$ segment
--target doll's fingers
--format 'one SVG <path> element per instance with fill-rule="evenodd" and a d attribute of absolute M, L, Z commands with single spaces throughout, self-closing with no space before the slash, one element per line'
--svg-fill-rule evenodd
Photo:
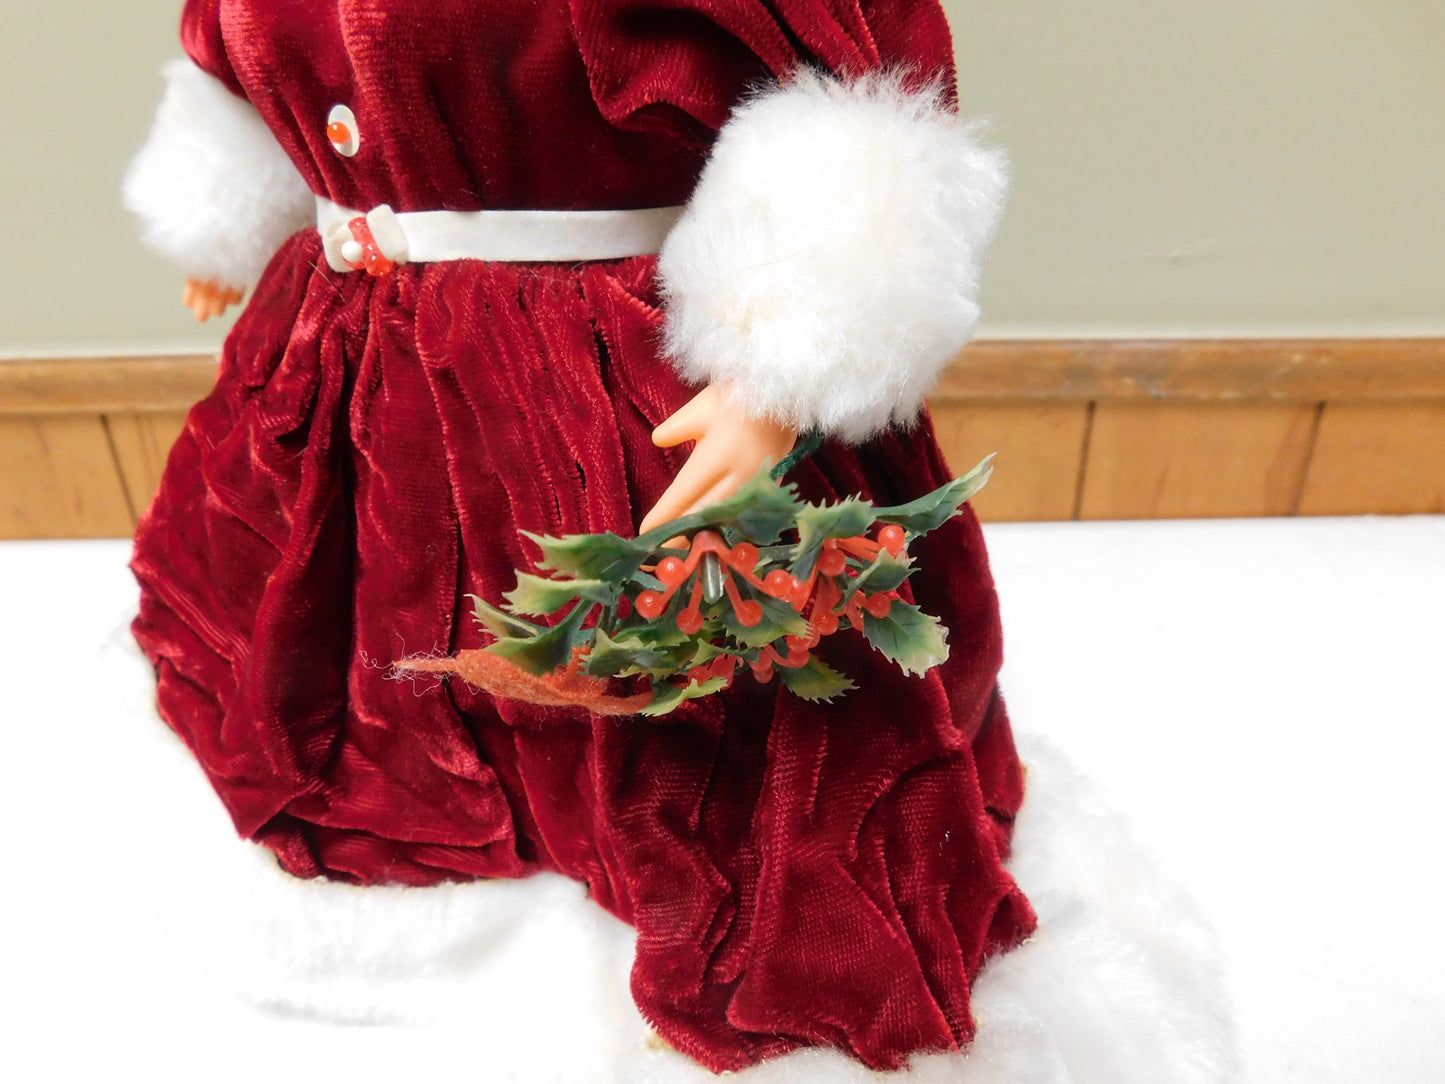
<path fill-rule="evenodd" d="M 697 408 L 695 400 L 681 408 L 658 425 L 653 431 L 652 440 L 657 447 L 668 448 L 685 442 L 699 440 L 705 431 L 708 418 L 707 412 Z"/>
<path fill-rule="evenodd" d="M 699 494 L 711 488 L 712 480 L 702 480 L 696 483 L 679 475 L 644 518 L 639 528 L 639 533 L 645 533 L 662 524 L 680 517 L 693 503 Z"/>
<path fill-rule="evenodd" d="M 685 514 L 685 510 L 694 504 L 699 495 L 707 493 L 727 472 L 727 465 L 708 454 L 699 454 L 695 451 L 689 458 L 662 496 L 647 514 L 640 527 L 640 532 L 644 533 L 661 524 Z"/>
<path fill-rule="evenodd" d="M 211 308 L 213 294 L 211 284 L 192 278 L 188 278 L 183 293 L 183 303 L 191 310 L 197 322 L 204 322 L 212 315 Z"/>
<path fill-rule="evenodd" d="M 653 443 L 659 447 L 672 447 L 683 442 L 699 440 L 706 432 L 716 411 L 717 395 L 713 387 L 709 386 L 695 396 L 656 427 L 652 435 Z"/>
<path fill-rule="evenodd" d="M 203 285 L 194 279 L 188 279 L 183 292 L 183 303 L 190 310 L 197 321 L 204 322 L 207 318 L 205 306 L 205 294 Z"/>
<path fill-rule="evenodd" d="M 729 473 L 714 485 L 681 514 L 686 515 L 701 511 L 710 506 L 726 499 L 738 491 L 745 480 L 735 473 Z"/>

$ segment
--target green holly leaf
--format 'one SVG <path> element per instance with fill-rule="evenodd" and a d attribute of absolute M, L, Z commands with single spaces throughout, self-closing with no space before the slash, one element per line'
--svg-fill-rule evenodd
<path fill-rule="evenodd" d="M 498 638 L 530 637 L 542 633 L 547 627 L 529 622 L 497 608 L 476 595 L 467 595 L 472 600 L 475 619 L 485 628 Z"/>
<path fill-rule="evenodd" d="M 614 634 L 619 643 L 635 643 L 641 646 L 653 649 L 661 649 L 692 642 L 694 638 L 683 632 L 677 627 L 676 622 L 665 615 L 652 622 L 634 615 L 625 622 Z M 708 631 L 705 624 L 704 635 Z"/>
<path fill-rule="evenodd" d="M 629 576 L 629 581 L 645 590 L 666 591 L 666 586 L 653 575 L 640 569 Z M 670 551 L 660 551 L 669 555 L 687 556 L 680 551 L 674 550 Z"/>
<path fill-rule="evenodd" d="M 832 505 L 808 505 L 798 513 L 796 520 L 799 537 L 792 573 L 799 579 L 805 579 L 811 575 L 824 541 L 830 538 L 847 538 L 864 534 L 876 518 L 871 503 L 858 497 L 851 497 Z"/>
<path fill-rule="evenodd" d="M 873 562 L 862 569 L 858 576 L 847 581 L 850 590 L 862 590 L 868 595 L 896 590 L 903 584 L 914 571 L 911 558 L 894 556 L 884 549 Z"/>
<path fill-rule="evenodd" d="M 751 596 L 763 606 L 763 618 L 759 624 L 751 627 L 744 626 L 738 619 L 731 606 L 725 604 L 721 616 L 721 626 L 731 638 L 740 644 L 752 647 L 760 647 L 790 635 L 804 636 L 808 633 L 808 621 L 785 603 L 761 594 Z"/>
<path fill-rule="evenodd" d="M 877 618 L 865 612 L 863 632 L 871 645 L 900 667 L 907 674 L 921 674 L 948 658 L 947 632 L 938 619 L 921 611 L 917 606 L 895 601 L 887 617 Z"/>
<path fill-rule="evenodd" d="M 630 676 L 643 673 L 653 677 L 665 676 L 685 667 L 696 650 L 696 646 L 691 640 L 685 639 L 675 642 L 657 642 L 641 634 L 647 630 L 625 630 L 612 637 L 598 629 L 586 659 L 586 668 L 589 675 L 597 677 Z"/>
<path fill-rule="evenodd" d="M 561 609 L 576 599 L 582 598 L 605 605 L 613 603 L 621 595 L 621 586 L 594 579 L 548 579 L 525 573 L 517 573 L 517 587 L 503 595 L 514 612 L 546 616 Z"/>
<path fill-rule="evenodd" d="M 703 640 L 697 643 L 693 652 L 679 668 L 689 670 L 694 667 L 705 665 L 728 653 L 726 649 L 708 640 Z"/>
<path fill-rule="evenodd" d="M 785 687 L 795 695 L 805 700 L 816 702 L 826 702 L 856 687 L 855 683 L 815 657 L 811 657 L 804 667 L 776 667 L 775 672 Z"/>
<path fill-rule="evenodd" d="M 913 535 L 923 535 L 935 529 L 957 513 L 965 502 L 982 489 L 991 476 L 994 456 L 990 455 L 966 474 L 913 501 L 901 505 L 878 508 L 874 513 L 875 521 L 900 525 Z"/>
<path fill-rule="evenodd" d="M 774 543 L 793 525 L 800 504 L 794 484 L 781 484 L 771 478 L 769 470 L 765 467 L 729 499 L 704 509 L 701 515 L 720 526 L 736 528 L 749 541 L 759 545 Z"/>
<path fill-rule="evenodd" d="M 539 676 L 551 673 L 571 662 L 574 647 L 591 637 L 596 630 L 582 630 L 581 626 L 586 617 L 595 607 L 581 603 L 561 623 L 534 636 L 504 638 L 484 649 L 509 660 L 528 673 Z"/>
<path fill-rule="evenodd" d="M 653 683 L 654 699 L 646 708 L 642 709 L 642 715 L 655 717 L 668 714 L 687 701 L 700 698 L 720 691 L 728 685 L 726 678 L 715 678 L 704 682 L 690 681 L 685 684 L 676 684 L 665 681 Z"/>
<path fill-rule="evenodd" d="M 649 557 L 650 548 L 636 540 L 625 539 L 612 533 L 570 535 L 563 537 L 544 536 L 521 532 L 538 546 L 542 554 L 537 567 L 582 579 L 618 582 L 631 577 Z"/>
<path fill-rule="evenodd" d="M 638 542 L 651 550 L 657 549 L 661 543 L 678 535 L 690 535 L 703 528 L 712 528 L 736 531 L 745 539 L 759 545 L 766 545 L 774 542 L 793 525 L 800 504 L 795 485 L 775 482 L 765 467 L 729 498 L 708 506 L 701 511 L 668 522 L 639 537 Z"/>
<path fill-rule="evenodd" d="M 599 629 L 594 636 L 592 645 L 586 659 L 586 670 L 590 677 L 614 677 L 635 664 L 638 654 L 646 649 L 639 643 L 623 635 L 615 639 Z"/>

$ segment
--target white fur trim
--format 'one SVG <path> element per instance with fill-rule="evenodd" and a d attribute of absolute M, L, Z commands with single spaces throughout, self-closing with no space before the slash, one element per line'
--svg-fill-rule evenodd
<path fill-rule="evenodd" d="M 1003 153 L 977 143 L 975 127 L 963 121 L 937 88 L 909 93 L 898 74 L 874 74 L 848 85 L 807 70 L 790 82 L 744 102 L 723 127 L 685 214 L 664 245 L 659 270 L 667 306 L 666 345 L 680 371 L 693 382 L 730 382 L 748 413 L 859 441 L 891 424 L 912 422 L 943 365 L 971 339 L 979 313 L 976 297 L 981 258 L 994 233 L 1007 185 Z"/>
<path fill-rule="evenodd" d="M 180 265 L 188 274 L 241 289 L 255 283 L 281 243 L 291 234 L 314 223 L 315 203 L 307 184 L 251 105 L 230 92 L 222 83 L 187 60 L 177 60 L 164 67 L 167 87 L 148 139 L 130 166 L 124 185 L 124 204 L 140 217 L 145 242 Z"/>
<path fill-rule="evenodd" d="M 587 898 L 583 887 L 547 873 L 527 880 L 478 882 L 426 889 L 352 886 L 290 878 L 263 849 L 238 839 L 189 752 L 157 721 L 126 735 L 128 751 L 145 745 L 144 768 L 128 792 L 155 837 L 127 867 L 161 925 L 145 942 L 146 958 L 178 969 L 190 989 L 223 989 L 294 1023 L 300 1046 L 331 1041 L 324 1022 L 384 1024 L 404 1029 L 395 1045 L 408 1050 L 450 1035 L 487 1053 L 487 1080 L 553 1084 L 613 1080 L 639 1084 L 705 1084 L 718 1078 L 655 1039 L 627 993 L 636 934 Z M 1223 1084 L 1238 1077 L 1231 1007 L 1219 976 L 1219 949 L 1191 899 L 1164 883 L 1092 786 L 1048 745 L 1020 737 L 1029 776 L 1029 795 L 1017 824 L 1012 869 L 1039 913 L 1040 929 L 1026 944 L 989 962 L 972 992 L 978 1035 L 967 1053 L 918 1055 L 899 1073 L 873 1072 L 837 1051 L 808 1048 L 733 1075 L 740 1084 L 885 1084 Z M 244 1026 L 243 1009 L 231 1007 L 227 1026 Z M 137 660 L 137 684 L 150 676 Z"/>

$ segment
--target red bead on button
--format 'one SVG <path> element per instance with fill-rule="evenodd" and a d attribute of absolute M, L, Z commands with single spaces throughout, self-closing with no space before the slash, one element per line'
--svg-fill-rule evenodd
<path fill-rule="evenodd" d="M 369 225 L 365 216 L 359 216 L 349 221 L 348 226 L 355 243 L 360 246 L 360 256 L 349 250 L 350 246 L 343 246 L 342 257 L 355 270 L 365 269 L 372 276 L 379 277 L 393 270 L 396 264 L 382 253 L 373 236 Z"/>
<path fill-rule="evenodd" d="M 360 144 L 360 132 L 354 114 L 346 105 L 338 104 L 332 108 L 327 118 L 326 135 L 336 152 L 344 157 L 352 157 L 358 153 Z"/>

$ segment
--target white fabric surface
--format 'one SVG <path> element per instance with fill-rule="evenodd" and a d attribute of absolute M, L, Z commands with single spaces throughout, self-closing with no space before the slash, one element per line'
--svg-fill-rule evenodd
<path fill-rule="evenodd" d="M 618 259 L 657 252 L 683 210 L 681 206 L 620 210 L 569 211 L 563 210 L 509 210 L 392 212 L 389 216 L 404 241 L 406 262 L 420 263 L 466 259 L 525 262 L 538 261 L 570 262 Z M 368 212 L 344 208 L 324 197 L 316 196 L 316 227 L 325 240 L 330 226 L 349 223 Z M 333 269 L 346 273 L 352 268 L 332 262 Z M 381 243 L 382 253 L 392 259 L 398 258 Z"/>
<path fill-rule="evenodd" d="M 1132 973 L 1192 975 L 1202 960 L 1185 907 L 1139 889 L 1153 880 L 1099 802 L 1124 811 L 1129 830 L 1198 901 L 1221 936 L 1249 1082 L 1445 1080 L 1445 938 L 1434 914 L 1444 880 L 1435 853 L 1435 766 L 1442 751 L 1441 614 L 1445 612 L 1445 519 L 1017 525 L 989 529 L 1009 648 L 1004 684 L 1032 773 L 1030 817 L 1059 831 L 1020 830 L 1018 873 L 1053 931 L 1103 911 L 1101 894 L 1118 897 L 1109 930 L 1185 930 L 1144 954 Z M 431 890 L 394 908 L 383 889 L 336 898 L 335 887 L 286 881 L 294 910 L 276 900 L 274 870 L 255 849 L 231 840 L 228 823 L 184 752 L 153 721 L 150 678 L 125 629 L 135 601 L 123 542 L 0 544 L 0 583 L 8 612 L 0 638 L 8 678 L 0 707 L 9 740 L 0 774 L 0 810 L 9 835 L 3 969 L 13 998 L 3 1064 L 25 1079 L 107 1079 L 128 1065 L 154 1080 L 279 1078 L 540 1080 L 537 1064 L 574 1065 L 573 1080 L 706 1080 L 670 1053 L 649 1049 L 627 994 L 628 932 L 560 879 Z M 1053 1013 L 1029 959 L 1049 947 L 1043 939 L 1006 958 L 979 986 L 981 1036 L 969 1064 L 936 1059 L 905 1080 L 1047 1080 L 1069 1061 L 1077 1080 L 1114 1082 L 1149 1057 L 1139 1033 L 1100 1043 L 1101 1027 L 1067 1032 L 1090 1011 Z M 807 1056 L 743 1080 L 863 1080 L 843 1062 Z M 337 1026 L 316 1016 L 424 1020 L 389 1026 Z M 1094 790 L 1075 781 L 1038 735 L 1094 780 Z M 285 972 L 288 947 L 305 946 L 306 974 Z M 1088 870 L 1068 870 L 1067 856 L 1093 845 Z M 476 891 L 487 892 L 488 922 L 476 922 Z M 1126 1020 L 1128 997 L 1117 998 L 1108 1011 Z"/>

